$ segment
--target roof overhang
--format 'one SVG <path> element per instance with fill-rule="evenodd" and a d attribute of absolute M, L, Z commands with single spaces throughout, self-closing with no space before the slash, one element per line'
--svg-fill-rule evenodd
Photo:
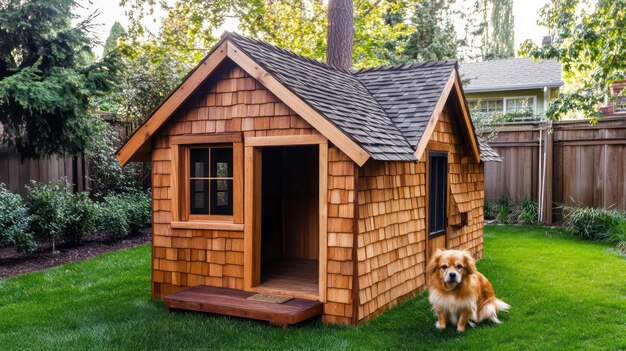
<path fill-rule="evenodd" d="M 505 85 L 492 86 L 480 87 L 475 87 L 467 86 L 463 88 L 466 93 L 476 93 L 487 92 L 506 91 L 523 90 L 532 89 L 543 89 L 544 87 L 551 88 L 559 87 L 565 84 L 562 82 L 551 82 L 547 83 L 529 83 L 525 84 Z"/>
<path fill-rule="evenodd" d="M 438 101 L 435 107 L 417 146 L 414 154 L 418 160 L 422 160 L 422 157 L 431 138 L 442 111 L 452 94 L 456 98 L 461 114 L 461 121 L 463 125 L 462 129 L 469 145 L 471 148 L 471 155 L 475 162 L 480 162 L 480 149 L 471 118 L 461 83 L 460 77 L 457 70 L 453 69 L 442 91 Z"/>
<path fill-rule="evenodd" d="M 211 75 L 225 59 L 229 58 L 259 82 L 308 123 L 342 151 L 356 163 L 361 166 L 371 157 L 364 149 L 326 118 L 293 92 L 278 81 L 273 75 L 234 44 L 225 36 L 191 72 L 175 90 L 155 109 L 151 115 L 131 136 L 128 140 L 118 151 L 116 156 L 121 165 L 125 165 L 129 162 L 136 161 L 149 161 L 150 143 L 151 138 L 175 112 Z"/>

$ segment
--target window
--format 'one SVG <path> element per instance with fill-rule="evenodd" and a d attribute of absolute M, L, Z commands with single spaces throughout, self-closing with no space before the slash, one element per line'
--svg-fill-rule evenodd
<path fill-rule="evenodd" d="M 535 106 L 534 97 L 530 96 L 531 97 L 521 97 L 505 98 L 505 113 L 524 113 L 532 115 L 535 113 Z"/>
<path fill-rule="evenodd" d="M 446 152 L 431 151 L 429 154 L 428 197 L 428 225 L 429 235 L 432 236 L 444 233 L 446 229 L 447 205 L 447 175 L 448 169 L 447 164 L 448 158 Z"/>
<path fill-rule="evenodd" d="M 233 148 L 230 146 L 212 146 L 210 147 L 193 147 L 189 149 L 189 211 L 190 215 L 208 215 L 233 216 Z"/>
<path fill-rule="evenodd" d="M 503 98 L 498 99 L 476 99 L 468 100 L 468 105 L 469 103 L 470 110 L 475 111 L 487 113 L 503 113 Z"/>

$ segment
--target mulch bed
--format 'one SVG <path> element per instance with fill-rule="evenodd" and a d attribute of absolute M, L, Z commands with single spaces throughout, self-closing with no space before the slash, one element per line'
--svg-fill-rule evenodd
<path fill-rule="evenodd" d="M 0 279 L 5 279 L 17 275 L 41 270 L 70 262 L 87 259 L 104 253 L 130 247 L 135 247 L 150 242 L 151 237 L 150 229 L 142 230 L 139 234 L 118 241 L 113 241 L 108 238 L 96 237 L 86 239 L 83 245 L 77 246 L 68 246 L 61 243 L 56 246 L 57 252 L 52 254 L 50 245 L 41 245 L 36 252 L 26 254 L 22 254 L 17 252 L 11 248 L 0 249 Z"/>

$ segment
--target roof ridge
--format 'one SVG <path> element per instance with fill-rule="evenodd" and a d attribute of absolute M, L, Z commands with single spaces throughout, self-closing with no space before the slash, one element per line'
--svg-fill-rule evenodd
<path fill-rule="evenodd" d="M 276 45 L 271 44 L 265 41 L 258 39 L 247 37 L 235 32 L 225 31 L 222 36 L 225 37 L 232 36 L 241 39 L 251 41 L 258 45 L 259 44 L 281 52 L 290 56 L 301 59 L 313 64 L 320 66 L 324 68 L 333 70 L 348 74 L 353 75 L 353 71 L 332 65 L 322 61 L 296 53 L 288 49 L 283 48 Z"/>
<path fill-rule="evenodd" d="M 428 60 L 430 61 L 417 62 L 400 64 L 390 65 L 384 65 L 371 67 L 367 67 L 356 70 L 353 70 L 353 74 L 357 74 L 369 72 L 385 71 L 392 70 L 402 70 L 419 68 L 433 66 L 441 66 L 450 64 L 454 64 L 458 68 L 458 60 Z"/>

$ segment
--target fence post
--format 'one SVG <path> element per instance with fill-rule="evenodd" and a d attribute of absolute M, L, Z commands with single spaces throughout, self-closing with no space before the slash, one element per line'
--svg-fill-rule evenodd
<path fill-rule="evenodd" d="M 543 205 L 543 216 L 542 221 L 546 224 L 552 224 L 553 220 L 553 178 L 554 150 L 553 146 L 554 138 L 554 133 L 552 121 L 548 121 L 546 126 L 545 141 L 545 169 Z"/>

